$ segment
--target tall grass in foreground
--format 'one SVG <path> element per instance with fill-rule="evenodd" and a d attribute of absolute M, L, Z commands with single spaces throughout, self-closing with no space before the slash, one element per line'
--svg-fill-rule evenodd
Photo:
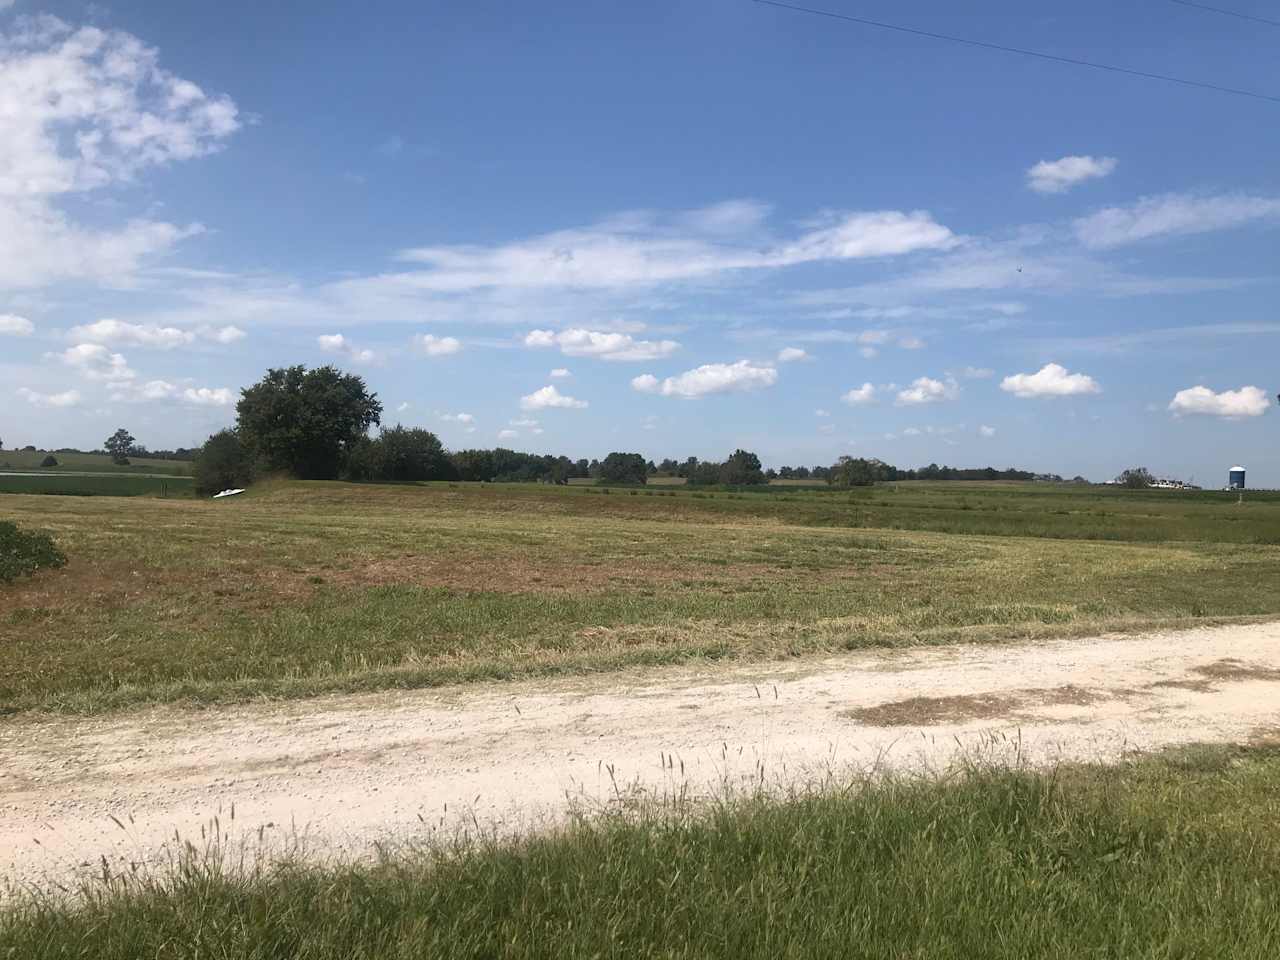
<path fill-rule="evenodd" d="M 90 885 L 78 902 L 26 899 L 0 913 L 0 958 L 217 958 L 636 957 L 907 957 L 954 958 L 1204 957 L 1273 958 L 1280 946 L 1280 751 L 1206 748 L 1114 768 L 1074 767 L 1043 774 L 980 767 L 948 780 L 884 779 L 794 796 L 784 801 L 747 797 L 677 813 L 638 809 L 580 822 L 555 834 L 388 855 L 366 866 L 282 866 L 238 878 L 195 856 L 163 879 Z"/>

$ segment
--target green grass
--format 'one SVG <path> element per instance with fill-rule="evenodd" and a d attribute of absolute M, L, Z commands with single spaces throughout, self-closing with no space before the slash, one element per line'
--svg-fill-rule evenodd
<path fill-rule="evenodd" d="M 190 476 L 192 466 L 191 462 L 148 458 L 131 458 L 129 465 L 116 465 L 109 455 L 44 451 L 0 450 L 0 471 L 9 470 L 29 471 L 34 470 L 46 470 L 50 472 L 99 472 L 129 474 L 161 474 Z M 45 457 L 50 454 L 58 460 L 58 467 L 44 468 L 40 466 Z"/>
<path fill-rule="evenodd" d="M 1280 499 L 1258 499 L 1237 507 L 1208 497 L 1171 506 L 1163 498 L 1041 493 L 1037 487 L 968 491 L 919 487 L 910 493 L 691 496 L 685 493 L 467 484 L 360 486 L 331 483 L 270 483 L 230 501 L 11 496 L 0 501 L 4 513 L 26 526 L 49 531 L 72 562 L 65 568 L 0 588 L 0 714 L 32 710 L 92 712 L 154 702 L 218 702 L 605 670 L 707 659 L 770 659 L 876 647 L 1036 638 L 1280 616 L 1280 547 L 1238 540 L 1242 526 L 1263 538 L 1277 527 Z M 1017 516 L 1016 530 L 1034 526 L 1046 502 L 1062 506 L 1081 531 L 1105 511 L 1115 530 L 1139 526 L 1143 535 L 1129 542 L 1005 535 L 1004 516 Z M 934 533 L 952 522 L 978 527 L 976 533 Z M 985 510 L 964 510 L 964 501 L 982 496 Z M 862 525 L 869 514 L 883 525 L 877 530 Z M 887 529 L 916 522 L 925 530 Z"/>
<path fill-rule="evenodd" d="M 1191 749 L 1114 768 L 1066 767 L 1045 774 L 977 767 L 944 780 L 892 777 L 807 790 L 783 800 L 745 796 L 704 806 L 641 807 L 579 822 L 558 832 L 514 840 L 484 839 L 405 850 L 368 865 L 279 865 L 238 872 L 194 851 L 160 877 L 91 881 L 72 900 L 21 896 L 0 915 L 0 956 L 62 960 L 337 958 L 738 958 L 817 957 L 916 958 L 1222 958 L 1271 960 L 1280 944 L 1280 755 L 1271 747 Z"/>
<path fill-rule="evenodd" d="M 21 576 L 31 576 L 39 571 L 59 568 L 67 563 L 66 557 L 56 548 L 48 534 L 20 530 L 14 523 L 0 520 L 0 583 L 12 581 Z"/>
<path fill-rule="evenodd" d="M 194 480 L 184 476 L 171 476 L 91 475 L 61 474 L 51 469 L 37 476 L 7 475 L 0 473 L 0 494 L 29 494 L 44 495 L 128 497 L 134 496 L 194 497 Z"/>

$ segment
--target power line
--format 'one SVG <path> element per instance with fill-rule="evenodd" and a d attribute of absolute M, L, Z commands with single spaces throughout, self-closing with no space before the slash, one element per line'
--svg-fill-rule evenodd
<path fill-rule="evenodd" d="M 1280 103 L 1280 97 L 1262 93 L 1167 75 L 1151 73 L 1123 67 L 1057 55 L 984 41 L 938 33 L 836 12 L 786 3 L 779 0 L 753 0 L 753 2 L 792 11 L 918 36 L 1062 63 L 1177 84 L 1276 103 Z"/>
<path fill-rule="evenodd" d="M 1195 2 L 1191 0 L 1169 0 L 1169 2 L 1237 18 L 1250 21 L 1268 24 L 1274 26 L 1280 27 L 1280 21 L 1257 16 L 1241 12 Z"/>

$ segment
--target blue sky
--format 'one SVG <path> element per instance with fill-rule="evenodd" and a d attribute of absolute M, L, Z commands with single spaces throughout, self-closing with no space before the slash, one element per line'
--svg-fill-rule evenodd
<path fill-rule="evenodd" d="M 635 3 L 95 4 L 0 0 L 0 435 L 6 445 L 95 446 L 121 424 L 151 447 L 193 445 L 234 418 L 235 396 L 272 365 L 335 363 L 364 375 L 386 405 L 386 421 L 431 427 L 453 448 L 496 445 L 590 457 L 623 448 L 653 457 L 722 456 L 745 445 L 771 465 L 828 463 L 845 453 L 899 464 L 1013 465 L 1103 480 L 1132 464 L 1217 486 L 1235 461 L 1249 466 L 1252 483 L 1279 486 L 1280 104 L 1046 62 L 842 23 L 740 0 Z M 1157 0 L 1044 8 L 996 0 L 967 4 L 829 1 L 823 8 L 945 33 L 1280 95 L 1274 53 L 1280 29 Z M 1235 10 L 1267 16 L 1263 0 L 1233 0 Z"/>

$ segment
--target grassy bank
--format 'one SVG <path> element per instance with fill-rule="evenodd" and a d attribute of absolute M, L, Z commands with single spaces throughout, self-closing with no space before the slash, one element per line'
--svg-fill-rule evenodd
<path fill-rule="evenodd" d="M 1280 754 L 1269 748 L 1203 748 L 1114 768 L 1074 767 L 1043 774 L 980 769 L 947 781 L 895 780 L 861 783 L 776 801 L 746 798 L 702 810 L 625 812 L 582 823 L 554 835 L 396 854 L 370 866 L 286 866 L 235 877 L 196 857 L 162 879 L 91 884 L 78 904 L 28 899 L 0 914 L 0 956 L 106 960 L 216 956 L 221 958 L 632 957 L 898 957 L 961 958 L 1197 957 L 1272 958 L 1280 939 Z"/>
<path fill-rule="evenodd" d="M 4 498 L 5 512 L 27 529 L 50 531 L 71 562 L 65 569 L 4 587 L 0 618 L 0 710 L 99 710 L 162 700 L 224 701 L 607 669 L 701 658 L 772 658 L 882 646 L 1037 637 L 1280 615 L 1280 547 L 1196 540 L 1172 543 L 1066 540 L 807 525 L 804 501 L 792 517 L 743 510 L 767 499 L 711 500 L 506 486 L 357 486 L 342 484 L 281 484 L 233 501 L 28 497 Z M 1249 504 L 1248 516 L 1264 527 L 1280 504 Z M 1144 513 L 1146 501 L 1118 501 Z"/>

